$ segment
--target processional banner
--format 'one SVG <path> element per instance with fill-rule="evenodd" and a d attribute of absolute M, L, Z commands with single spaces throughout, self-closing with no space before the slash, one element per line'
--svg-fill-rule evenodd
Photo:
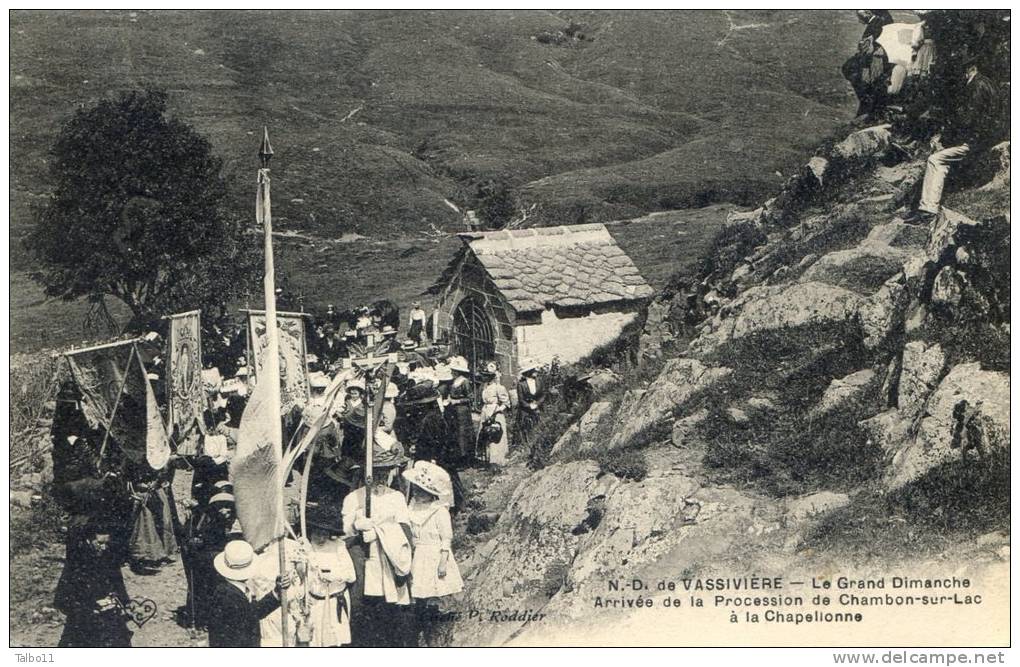
<path fill-rule="evenodd" d="M 297 313 L 287 313 L 277 312 L 277 327 L 279 334 L 280 377 L 281 387 L 281 413 L 286 414 L 296 405 L 303 407 L 310 399 L 310 386 L 307 369 L 305 327 L 304 315 Z M 268 342 L 264 311 L 248 311 L 248 328 L 249 362 L 257 378 L 262 367 L 265 349 Z"/>
<path fill-rule="evenodd" d="M 179 454 L 190 455 L 197 454 L 203 413 L 206 406 L 201 376 L 202 363 L 200 310 L 196 310 L 171 316 L 169 338 L 169 361 L 168 386 L 170 417 L 169 431 L 176 434 Z"/>
<path fill-rule="evenodd" d="M 66 354 L 74 379 L 82 395 L 82 410 L 91 428 L 105 430 L 132 462 L 139 463 L 146 458 L 147 428 L 147 379 L 144 373 L 133 340 L 120 343 Z"/>

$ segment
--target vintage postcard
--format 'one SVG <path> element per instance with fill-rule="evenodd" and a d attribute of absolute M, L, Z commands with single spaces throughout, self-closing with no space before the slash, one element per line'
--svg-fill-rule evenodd
<path fill-rule="evenodd" d="M 54 661 L 47 649 L 90 647 L 900 647 L 880 661 L 911 663 L 947 656 L 905 651 L 966 646 L 968 662 L 1000 662 L 1010 639 L 1010 10 L 95 10 L 9 11 L 10 644 L 21 662 Z"/>

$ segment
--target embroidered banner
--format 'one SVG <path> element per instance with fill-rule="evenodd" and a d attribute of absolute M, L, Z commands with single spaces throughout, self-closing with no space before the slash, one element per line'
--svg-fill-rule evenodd
<path fill-rule="evenodd" d="M 194 311 L 173 315 L 170 320 L 168 389 L 170 408 L 170 433 L 176 433 L 179 454 L 192 455 L 197 453 L 202 415 L 205 408 L 205 396 L 201 375 L 202 364 L 200 311 Z"/>
<path fill-rule="evenodd" d="M 281 413 L 286 415 L 295 405 L 304 406 L 310 398 L 310 387 L 307 370 L 305 328 L 304 318 L 301 314 L 277 312 L 277 326 L 279 333 L 280 376 L 281 388 Z M 262 365 L 262 360 L 267 342 L 265 316 L 262 311 L 248 311 L 248 325 L 249 363 L 257 378 Z"/>

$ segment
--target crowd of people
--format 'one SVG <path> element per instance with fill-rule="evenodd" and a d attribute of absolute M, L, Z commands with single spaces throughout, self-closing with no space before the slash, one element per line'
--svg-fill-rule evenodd
<path fill-rule="evenodd" d="M 1008 138 L 1010 11 L 1006 10 L 916 10 L 919 21 L 899 24 L 888 10 L 856 10 L 864 29 L 855 54 L 846 61 L 842 71 L 858 96 L 858 120 L 868 123 L 889 122 L 905 151 L 927 153 L 927 164 L 920 196 L 904 221 L 919 224 L 928 224 L 938 215 L 946 180 L 951 171 L 970 165 L 989 147 Z M 887 46 L 895 46 L 900 37 L 889 33 L 910 33 L 909 57 L 891 58 Z"/>
<path fill-rule="evenodd" d="M 161 471 L 116 458 L 117 443 L 110 441 L 103 457 L 97 449 L 105 434 L 88 426 L 74 382 L 62 386 L 54 429 L 54 494 L 70 513 L 66 566 L 57 591 L 57 605 L 67 616 L 61 646 L 129 646 L 131 601 L 120 570 L 125 563 L 139 574 L 151 574 L 180 556 L 188 600 L 178 614 L 180 623 L 196 630 L 207 629 L 209 646 L 283 646 L 279 591 L 287 589 L 288 645 L 418 645 L 429 619 L 435 618 L 445 598 L 463 587 L 453 548 L 453 518 L 464 506 L 466 492 L 459 475 L 467 468 L 489 469 L 506 464 L 513 448 L 525 449 L 546 397 L 539 366 L 524 363 L 517 383 L 505 383 L 495 360 L 473 370 L 466 359 L 429 340 L 425 310 L 414 304 L 402 339 L 392 324 L 395 308 L 361 307 L 348 323 L 331 307 L 317 317 L 308 316 L 309 401 L 280 418 L 285 446 L 306 433 L 308 416 L 329 410 L 329 420 L 292 466 L 285 491 L 291 533 L 286 541 L 287 565 L 282 572 L 273 545 L 257 553 L 247 541 L 237 515 L 230 467 L 246 402 L 255 385 L 246 359 L 218 353 L 201 373 L 206 399 L 197 448 L 188 453 L 176 452 Z M 365 488 L 366 414 L 371 410 L 379 417 L 373 424 L 371 488 Z M 159 380 L 159 338 L 153 335 L 145 364 L 155 385 Z M 174 499 L 171 482 L 184 471 L 191 474 L 190 499 Z M 221 350 L 230 350 L 230 325 L 220 320 L 215 326 L 225 339 Z M 359 371 L 357 360 L 368 355 L 388 362 Z M 301 485 L 306 489 L 303 522 L 299 505 Z M 339 399 L 326 394 L 342 380 Z M 371 496 L 371 518 L 365 517 L 366 492 Z M 230 373 L 212 363 L 229 358 Z"/>

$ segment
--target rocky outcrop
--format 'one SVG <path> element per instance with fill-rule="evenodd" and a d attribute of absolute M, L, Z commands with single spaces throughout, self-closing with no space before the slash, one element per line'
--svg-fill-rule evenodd
<path fill-rule="evenodd" d="M 848 507 L 852 519 L 876 492 L 892 493 L 921 479 L 940 481 L 928 473 L 995 461 L 1010 448 L 1008 351 L 989 364 L 982 357 L 986 332 L 1009 339 L 1008 218 L 974 219 L 948 208 L 929 228 L 905 223 L 892 213 L 924 172 L 923 158 L 885 167 L 900 154 L 885 126 L 858 131 L 814 158 L 788 181 L 782 192 L 754 211 L 731 215 L 711 273 L 685 284 L 685 313 L 652 312 L 649 322 L 684 322 L 683 335 L 692 337 L 682 357 L 666 361 L 654 382 L 628 388 L 614 412 L 608 398 L 594 405 L 555 446 L 595 460 L 555 465 L 525 477 L 513 491 L 488 542 L 473 559 L 473 578 L 462 605 L 466 609 L 541 608 L 544 628 L 589 623 L 598 616 L 591 603 L 613 578 L 675 578 L 679 572 L 783 570 L 793 562 L 801 565 L 814 528 L 827 519 L 825 534 L 839 533 L 832 515 Z M 639 456 L 648 473 L 638 481 L 601 473 L 614 457 Z M 537 635 L 539 626 L 484 624 L 482 643 Z M 665 339 L 657 325 L 645 331 L 647 358 L 655 358 Z M 470 644 L 478 642 L 478 625 L 472 624 Z M 910 490 L 924 494 L 927 481 Z M 606 443 L 594 435 L 612 431 Z M 999 202 L 1002 192 L 983 196 Z"/>
<path fill-rule="evenodd" d="M 511 611 L 518 609 L 541 607 L 554 592 L 547 589 L 547 578 L 564 569 L 573 560 L 580 538 L 571 531 L 586 519 L 588 503 L 600 486 L 598 465 L 591 461 L 579 461 L 565 464 L 555 464 L 535 473 L 517 487 L 494 529 L 495 537 L 479 550 L 481 563 L 477 565 L 461 604 L 464 610 Z M 454 637 L 464 636 L 474 645 L 491 645 L 503 643 L 520 627 L 521 623 L 479 623 L 477 618 L 465 618 L 454 624 Z"/>
<path fill-rule="evenodd" d="M 668 361 L 656 379 L 643 394 L 630 394 L 626 396 L 617 413 L 618 428 L 610 443 L 611 449 L 625 445 L 640 433 L 666 418 L 699 392 L 706 390 L 730 375 L 730 368 L 710 367 L 696 359 L 680 358 Z"/>
<path fill-rule="evenodd" d="M 900 433 L 892 435 L 891 442 L 886 446 L 893 451 L 890 465 L 884 481 L 887 488 L 896 489 L 920 477 L 936 466 L 963 458 L 971 451 L 977 458 L 1008 450 L 1010 445 L 1009 426 L 1009 376 L 1005 373 L 982 370 L 977 362 L 956 365 L 941 382 L 925 403 L 923 413 L 916 427 L 916 434 L 911 434 L 912 429 L 900 429 Z M 900 442 L 895 442 L 897 435 L 901 436 Z"/>
<path fill-rule="evenodd" d="M 563 451 L 571 443 L 577 443 L 578 451 L 582 453 L 591 449 L 594 444 L 591 439 L 594 432 L 602 420 L 612 413 L 613 405 L 610 401 L 599 401 L 592 404 L 586 413 L 565 432 L 555 444 L 551 452 L 553 456 Z"/>

